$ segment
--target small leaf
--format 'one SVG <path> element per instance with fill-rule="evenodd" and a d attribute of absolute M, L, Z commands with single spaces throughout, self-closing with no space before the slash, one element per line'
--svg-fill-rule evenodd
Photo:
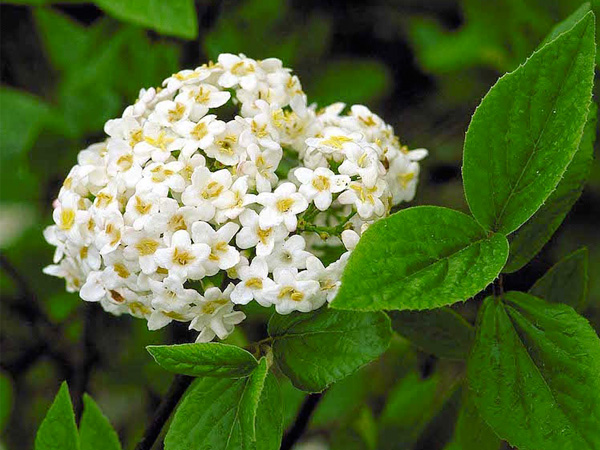
<path fill-rule="evenodd" d="M 409 340 L 424 351 L 442 358 L 455 359 L 466 359 L 470 350 L 474 337 L 474 329 L 464 318 L 450 308 L 445 307 L 432 310 L 416 311 L 395 311 L 390 313 L 394 330 Z"/>
<path fill-rule="evenodd" d="M 487 229 L 508 234 L 516 230 L 536 212 L 556 187 L 578 148 L 589 109 L 594 72 L 595 45 L 594 38 L 594 15 L 588 12 L 571 30 L 562 34 L 536 52 L 518 69 L 502 77 L 488 93 L 474 114 L 465 139 L 463 169 L 464 187 L 469 207 L 479 223 Z"/>
<path fill-rule="evenodd" d="M 592 165 L 596 134 L 597 106 L 592 104 L 579 148 L 568 167 L 562 179 L 554 191 L 534 216 L 516 231 L 508 237 L 510 245 L 509 259 L 502 272 L 511 273 L 520 269 L 538 253 L 559 227 L 570 210 L 582 193 Z"/>
<path fill-rule="evenodd" d="M 81 450 L 96 450 L 100 448 L 103 450 L 120 450 L 121 448 L 118 437 L 108 420 L 103 414 L 96 403 L 89 395 L 85 394 L 83 398 L 84 409 L 80 425 L 79 433 L 81 444 Z"/>
<path fill-rule="evenodd" d="M 407 309 L 412 310 L 430 309 L 465 300 L 481 291 L 494 280 L 504 265 L 508 254 L 508 244 L 505 237 L 499 234 L 489 234 L 472 218 L 460 212 L 440 207 L 423 206 L 405 209 L 385 219 L 377 221 L 366 230 L 352 254 L 343 275 L 340 291 L 331 304 L 331 308 L 361 310 Z"/>
<path fill-rule="evenodd" d="M 200 378 L 193 382 L 176 412 L 165 439 L 165 450 L 188 450 L 194 448 L 209 448 L 213 450 L 255 449 L 260 450 L 278 450 L 281 437 L 282 423 L 281 408 L 271 403 L 279 403 L 275 380 L 267 380 L 274 375 L 268 373 L 267 362 L 264 357 L 249 377 L 238 379 L 214 378 L 208 377 Z M 270 420 L 265 420 L 268 415 Z"/>
<path fill-rule="evenodd" d="M 207 376 L 211 377 L 240 378 L 250 375 L 257 366 L 258 362 L 249 352 L 237 346 L 219 343 L 195 343 L 191 344 L 151 346 L 146 348 L 160 366 L 172 372 L 196 377 Z"/>
<path fill-rule="evenodd" d="M 118 19 L 153 29 L 160 33 L 194 40 L 198 34 L 198 27 L 195 8 L 193 0 L 171 0 L 167 1 L 159 0 L 95 0 L 96 4 L 107 13 Z"/>
<path fill-rule="evenodd" d="M 0 117 L 1 153 L 2 161 L 6 162 L 9 158 L 20 157 L 31 148 L 50 109 L 43 101 L 27 93 L 2 86 L 0 89 Z"/>
<path fill-rule="evenodd" d="M 444 450 L 498 450 L 501 444 L 500 440 L 483 420 L 480 415 L 466 387 L 465 386 L 458 418 L 455 426 L 453 439 Z"/>
<path fill-rule="evenodd" d="M 581 312 L 584 308 L 587 300 L 588 286 L 588 252 L 586 248 L 582 248 L 572 253 L 560 261 L 550 269 L 533 285 L 529 291 L 531 295 L 541 298 L 552 303 L 564 303 Z"/>
<path fill-rule="evenodd" d="M 287 315 L 274 314 L 269 321 L 269 334 L 273 339 L 273 352 L 278 365 L 297 388 L 310 392 L 320 392 L 333 383 L 344 378 L 378 357 L 387 349 L 391 336 L 390 319 L 383 313 L 366 313 L 334 311 L 323 308 L 312 313 L 294 313 Z"/>
<path fill-rule="evenodd" d="M 37 432 L 35 443 L 35 450 L 79 450 L 79 438 L 75 422 L 73 409 L 66 382 L 63 382 L 57 395 L 53 403 L 48 411 Z"/>
<path fill-rule="evenodd" d="M 588 322 L 567 305 L 550 303 L 524 293 L 509 292 L 503 295 L 502 301 L 489 297 L 485 300 L 480 312 L 478 333 L 468 364 L 467 374 L 474 401 L 482 417 L 498 436 L 521 450 L 533 450 L 596 449 L 600 447 L 600 354 L 600 341 Z"/>

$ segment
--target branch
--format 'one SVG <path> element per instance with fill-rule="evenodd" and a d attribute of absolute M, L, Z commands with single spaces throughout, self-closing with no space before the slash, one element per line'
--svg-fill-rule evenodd
<path fill-rule="evenodd" d="M 135 448 L 135 450 L 150 450 L 158 437 L 162 429 L 176 406 L 191 383 L 195 378 L 183 375 L 175 375 L 173 381 L 145 431 L 143 436 Z"/>
<path fill-rule="evenodd" d="M 281 450 L 290 450 L 302 436 L 306 430 L 312 414 L 317 406 L 324 393 L 314 393 L 307 396 L 304 401 L 294 423 L 289 431 L 284 435 L 280 449 Z"/>

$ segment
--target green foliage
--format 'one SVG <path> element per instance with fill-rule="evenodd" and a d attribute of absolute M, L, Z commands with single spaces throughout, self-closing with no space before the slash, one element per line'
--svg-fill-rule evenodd
<path fill-rule="evenodd" d="M 68 388 L 66 382 L 63 382 L 55 399 L 38 430 L 35 441 L 35 450 L 79 450 L 80 444 L 71 401 Z"/>
<path fill-rule="evenodd" d="M 584 3 L 567 18 L 553 27 L 542 42 L 539 47 L 541 47 L 549 42 L 553 40 L 561 34 L 569 30 L 576 25 L 579 21 L 583 19 L 585 15 L 591 11 L 591 6 L 589 2 Z"/>
<path fill-rule="evenodd" d="M 14 163 L 16 158 L 21 158 L 32 146 L 43 124 L 50 109 L 42 100 L 24 92 L 4 87 L 0 87 L 0 117 L 1 151 L 2 165 L 8 169 L 10 161 Z"/>
<path fill-rule="evenodd" d="M 218 343 L 195 343 L 190 344 L 150 346 L 146 348 L 160 366 L 172 372 L 197 377 L 205 376 L 212 377 L 239 378 L 248 376 L 256 369 L 258 362 L 249 352 L 237 346 Z"/>
<path fill-rule="evenodd" d="M 334 308 L 359 310 L 406 309 L 430 309 L 462 301 L 476 294 L 494 280 L 504 265 L 508 254 L 508 244 L 505 237 L 499 234 L 488 235 L 471 217 L 457 211 L 433 206 L 423 206 L 406 209 L 375 223 L 365 232 L 351 256 L 343 275 L 341 289 L 331 305 Z"/>
<path fill-rule="evenodd" d="M 474 336 L 474 329 L 462 316 L 447 307 L 422 311 L 395 311 L 390 314 L 394 330 L 412 342 L 424 351 L 442 358 L 455 359 L 466 359 L 471 347 Z"/>
<path fill-rule="evenodd" d="M 170 0 L 166 2 L 162 0 L 96 0 L 95 3 L 109 14 L 121 20 L 153 29 L 160 33 L 193 40 L 198 34 L 198 27 L 195 8 L 193 0 Z"/>
<path fill-rule="evenodd" d="M 428 424 L 440 411 L 457 387 L 456 379 L 453 375 L 437 372 L 424 380 L 417 372 L 411 372 L 398 382 L 389 395 L 387 402 L 379 420 L 382 429 L 380 441 L 383 449 L 411 448 Z"/>
<path fill-rule="evenodd" d="M 391 335 L 389 319 L 384 313 L 359 313 L 321 309 L 311 313 L 294 313 L 285 316 L 274 314 L 269 321 L 269 333 L 273 340 L 273 352 L 278 365 L 297 388 L 310 392 L 320 392 L 333 383 L 349 375 L 381 355 L 388 347 Z"/>
<path fill-rule="evenodd" d="M 96 403 L 89 395 L 85 394 L 83 398 L 84 408 L 80 424 L 79 431 L 81 445 L 80 450 L 95 450 L 101 447 L 104 450 L 120 450 L 121 448 L 118 437 L 107 418 L 103 414 Z"/>
<path fill-rule="evenodd" d="M 8 375 L 1 371 L 0 372 L 0 432 L 3 430 L 10 416 L 13 405 L 14 399 L 13 389 L 13 385 L 12 381 Z"/>
<path fill-rule="evenodd" d="M 454 433 L 452 440 L 445 450 L 500 450 L 501 441 L 481 418 L 474 403 L 471 396 L 465 388 L 457 421 L 455 426 Z"/>
<path fill-rule="evenodd" d="M 588 285 L 589 278 L 588 273 L 588 252 L 586 248 L 582 248 L 569 255 L 560 261 L 538 280 L 536 282 L 528 292 L 532 295 L 541 298 L 552 303 L 565 303 L 580 312 L 584 310 L 587 301 Z"/>
<path fill-rule="evenodd" d="M 165 449 L 171 450 L 197 448 L 226 449 L 245 449 L 278 450 L 281 437 L 281 425 L 282 417 L 280 396 L 276 382 L 268 371 L 267 361 L 264 357 L 253 372 L 247 378 L 235 379 L 206 377 L 197 379 L 192 385 L 177 410 L 165 440 Z"/>
<path fill-rule="evenodd" d="M 580 144 L 578 149 L 556 188 L 533 217 L 517 230 L 509 236 L 510 252 L 508 261 L 502 272 L 510 273 L 517 271 L 538 253 L 559 227 L 569 211 L 580 196 L 588 177 L 593 159 L 595 136 L 596 138 L 597 106 L 592 104 Z"/>
<path fill-rule="evenodd" d="M 475 403 L 483 418 L 499 436 L 520 449 L 595 449 L 600 445 L 600 380 L 600 340 L 587 321 L 575 313 L 571 307 L 561 304 L 548 303 L 525 293 L 509 292 L 500 299 L 490 297 L 486 299 L 480 312 L 478 333 L 468 365 L 468 379 Z"/>
<path fill-rule="evenodd" d="M 593 81 L 595 49 L 594 36 L 594 16 L 589 12 L 577 25 L 537 51 L 521 67 L 500 79 L 485 97 L 473 116 L 465 141 L 463 167 L 463 174 L 466 197 L 473 215 L 487 229 L 508 234 L 516 229 L 531 217 L 554 190 L 578 148 L 589 109 Z"/>
<path fill-rule="evenodd" d="M 329 63 L 316 79 L 308 86 L 307 93 L 309 97 L 321 105 L 326 105 L 338 101 L 342 101 L 348 104 L 363 103 L 369 100 L 373 101 L 381 97 L 391 86 L 391 76 L 387 67 L 376 61 L 362 60 L 340 60 Z"/>

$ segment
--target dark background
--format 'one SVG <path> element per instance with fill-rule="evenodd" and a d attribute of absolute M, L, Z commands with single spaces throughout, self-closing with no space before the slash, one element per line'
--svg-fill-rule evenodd
<path fill-rule="evenodd" d="M 81 392 L 90 391 L 118 431 L 125 448 L 132 448 L 172 377 L 154 365 L 144 345 L 190 340 L 184 328 L 172 325 L 158 332 L 148 332 L 144 322 L 130 317 L 114 317 L 64 291 L 63 282 L 41 274 L 42 267 L 51 263 L 52 250 L 40 233 L 51 221 L 51 203 L 80 149 L 101 139 L 105 120 L 116 116 L 135 99 L 139 88 L 157 85 L 174 71 L 199 65 L 225 51 L 245 53 L 252 58 L 279 57 L 299 75 L 310 101 L 323 105 L 331 102 L 364 103 L 394 127 L 402 142 L 412 148 L 427 147 L 431 155 L 424 161 L 415 204 L 442 205 L 466 211 L 460 170 L 463 138 L 471 116 L 480 99 L 502 73 L 513 69 L 533 51 L 553 25 L 579 6 L 578 0 L 461 0 L 286 1 L 282 0 L 196 1 L 198 36 L 194 41 L 166 35 L 113 18 L 91 3 L 44 4 L 36 6 L 1 4 L 1 60 L 0 247 L 2 251 L 0 346 L 1 367 L 0 388 L 0 441 L 9 448 L 30 448 L 37 428 L 62 379 L 68 380 L 77 409 Z M 443 448 L 451 433 L 459 392 L 453 379 L 462 364 L 437 361 L 397 337 L 385 358 L 338 385 L 320 405 L 308 434 L 333 449 L 374 448 L 368 436 L 381 435 L 377 448 Z M 584 245 L 590 250 L 590 308 L 586 313 L 598 330 L 600 290 L 600 167 L 595 161 L 589 185 L 551 242 L 525 269 L 505 279 L 508 288 L 526 289 L 559 258 Z M 242 346 L 264 333 L 265 312 L 257 313 L 229 340 Z M 287 422 L 291 421 L 303 395 L 283 382 Z M 386 405 L 385 397 L 391 390 L 395 405 Z M 474 316 L 469 307 L 458 306 L 469 318 Z M 384 438 L 393 429 L 393 440 Z"/>

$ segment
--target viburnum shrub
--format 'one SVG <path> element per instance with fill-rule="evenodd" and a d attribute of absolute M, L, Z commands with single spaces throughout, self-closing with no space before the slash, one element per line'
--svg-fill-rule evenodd
<path fill-rule="evenodd" d="M 289 449 L 300 436 L 320 394 L 309 395 L 294 426 L 283 439 L 282 402 L 276 375 L 288 377 L 296 388 L 317 394 L 380 356 L 389 345 L 393 330 L 439 358 L 466 359 L 464 396 L 450 449 L 498 449 L 502 440 L 522 450 L 600 449 L 600 341 L 586 320 L 577 314 L 585 308 L 587 275 L 585 250 L 576 252 L 550 270 L 528 293 L 504 291 L 501 274 L 517 271 L 548 241 L 582 191 L 592 158 L 596 113 L 591 100 L 595 61 L 594 18 L 587 5 L 557 26 L 534 54 L 521 67 L 501 78 L 485 97 L 473 116 L 465 141 L 463 171 L 465 193 L 472 215 L 436 206 L 418 206 L 389 214 L 414 196 L 424 149 L 407 150 L 389 125 L 364 106 L 338 103 L 319 109 L 308 101 L 296 76 L 277 59 L 254 60 L 243 55 L 221 54 L 216 62 L 170 76 L 161 88 L 142 90 L 137 101 L 104 127 L 108 138 L 81 151 L 54 204 L 54 224 L 46 229 L 45 237 L 56 249 L 54 263 L 45 272 L 66 279 L 67 289 L 115 314 L 127 314 L 146 319 L 151 331 L 178 320 L 199 333 L 195 343 L 147 347 L 158 364 L 178 375 L 137 449 L 150 449 L 184 392 L 165 437 L 165 449 Z M 37 434 L 36 449 L 71 448 L 119 448 L 118 439 L 89 396 L 78 434 L 65 384 Z M 273 310 L 266 337 L 246 348 L 210 341 L 225 338 L 245 319 L 244 307 L 251 302 Z M 480 306 L 475 328 L 447 305 L 471 299 Z M 399 403 L 391 401 L 377 419 L 385 428 Z"/>

